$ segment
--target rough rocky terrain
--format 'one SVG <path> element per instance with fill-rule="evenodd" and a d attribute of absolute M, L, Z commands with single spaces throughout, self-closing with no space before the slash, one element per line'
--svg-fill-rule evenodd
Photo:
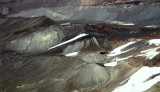
<path fill-rule="evenodd" d="M 160 24 L 160 17 L 159 0 L 79 0 L 47 0 L 49 1 L 41 0 L 0 0 L 0 75 L 0 92 L 159 92 L 160 72 Z"/>

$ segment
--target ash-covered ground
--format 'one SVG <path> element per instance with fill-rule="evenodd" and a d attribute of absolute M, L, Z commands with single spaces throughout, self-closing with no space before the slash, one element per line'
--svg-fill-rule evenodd
<path fill-rule="evenodd" d="M 160 70 L 160 24 L 160 8 L 158 0 L 80 0 L 47 0 L 49 1 L 41 0 L 1 0 L 0 3 L 0 74 L 0 92 L 159 92 Z"/>

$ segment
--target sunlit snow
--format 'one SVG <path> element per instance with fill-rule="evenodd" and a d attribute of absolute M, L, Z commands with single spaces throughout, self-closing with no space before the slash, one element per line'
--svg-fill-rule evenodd
<path fill-rule="evenodd" d="M 74 52 L 64 55 L 67 56 L 75 56 L 80 52 L 78 51 L 79 52 Z"/>
<path fill-rule="evenodd" d="M 160 39 L 153 39 L 148 41 L 150 45 L 155 44 L 156 46 L 160 45 Z"/>
<path fill-rule="evenodd" d="M 83 33 L 83 34 L 78 35 L 75 37 L 71 39 L 61 43 L 48 49 L 48 50 L 53 49 L 55 48 L 63 45 L 71 42 L 83 37 L 87 36 L 88 34 Z"/>
<path fill-rule="evenodd" d="M 135 43 L 137 41 L 132 41 L 134 42 L 128 42 L 128 43 L 116 48 L 111 52 L 110 53 L 108 56 L 115 56 L 129 51 L 133 49 L 135 48 L 132 48 L 125 51 L 121 51 L 121 50 L 130 45 Z"/>
<path fill-rule="evenodd" d="M 158 76 L 154 78 L 147 81 L 147 79 L 148 79 L 152 76 L 156 74 L 159 74 L 160 72 L 160 67 L 151 67 L 153 68 L 149 67 L 145 66 L 146 67 L 142 67 L 141 69 L 131 76 L 127 83 L 119 87 L 118 87 L 111 92 L 142 92 L 150 88 L 155 84 L 160 81 L 160 76 Z"/>
<path fill-rule="evenodd" d="M 110 63 L 105 63 L 104 66 L 111 66 L 112 67 L 117 65 L 117 62 L 112 62 Z"/>
<path fill-rule="evenodd" d="M 145 56 L 147 60 L 148 59 L 152 59 L 157 55 L 160 53 L 160 52 L 155 51 L 160 48 L 159 46 L 158 48 L 154 48 L 142 51 L 141 52 L 142 54 L 136 56 Z"/>

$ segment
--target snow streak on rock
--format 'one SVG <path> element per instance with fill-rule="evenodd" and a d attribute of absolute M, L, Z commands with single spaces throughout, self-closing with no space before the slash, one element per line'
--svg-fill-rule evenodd
<path fill-rule="evenodd" d="M 113 50 L 108 56 L 115 56 L 129 51 L 133 49 L 133 48 L 130 49 L 122 52 L 121 50 L 126 47 L 130 45 L 135 43 L 137 41 L 132 41 L 134 42 L 128 42 L 128 43 L 121 46 Z"/>
<path fill-rule="evenodd" d="M 78 35 L 75 37 L 71 39 L 61 43 L 48 49 L 48 50 L 53 49 L 55 48 L 63 45 L 74 41 L 80 38 L 87 36 L 88 34 L 83 33 L 79 35 Z"/>
<path fill-rule="evenodd" d="M 104 66 L 109 66 L 113 67 L 117 65 L 117 62 L 112 62 L 110 63 L 105 63 Z"/>
<path fill-rule="evenodd" d="M 147 60 L 148 59 L 152 59 L 157 55 L 160 53 L 160 52 L 155 51 L 160 48 L 159 46 L 158 48 L 154 48 L 142 51 L 140 52 L 143 53 L 137 56 L 145 56 Z"/>
<path fill-rule="evenodd" d="M 75 56 L 80 52 L 78 51 L 79 52 L 74 52 L 64 55 L 67 56 Z"/>

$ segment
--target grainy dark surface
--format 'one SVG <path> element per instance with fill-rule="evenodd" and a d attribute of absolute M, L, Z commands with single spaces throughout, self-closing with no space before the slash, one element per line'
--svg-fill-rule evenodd
<path fill-rule="evenodd" d="M 159 0 L 81 0 L 8 0 L 0 0 L 0 75 L 0 92 L 159 92 L 159 79 L 160 51 L 160 11 Z M 134 79 L 137 72 L 140 72 L 139 77 L 133 81 L 133 84 L 128 85 L 132 79 Z M 152 69 L 153 71 L 150 70 L 141 72 L 143 69 Z"/>

